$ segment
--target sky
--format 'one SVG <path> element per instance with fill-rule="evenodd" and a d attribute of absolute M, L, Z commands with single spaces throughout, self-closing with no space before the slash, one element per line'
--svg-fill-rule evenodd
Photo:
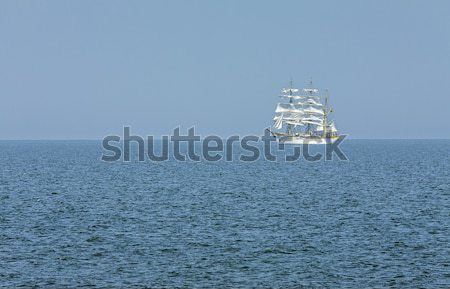
<path fill-rule="evenodd" d="M 383 0 L 379 1 L 206 1 L 105 1 L 26 1 L 1 0 L 0 8 L 0 139 L 100 139 L 109 134 L 121 134 L 123 126 L 130 126 L 133 134 L 156 136 L 170 134 L 178 125 L 183 133 L 193 125 L 201 135 L 261 134 L 271 124 L 280 91 L 292 78 L 295 86 L 306 86 L 311 77 L 318 88 L 328 89 L 337 129 L 353 138 L 450 138 L 450 16 L 450 1 Z"/>

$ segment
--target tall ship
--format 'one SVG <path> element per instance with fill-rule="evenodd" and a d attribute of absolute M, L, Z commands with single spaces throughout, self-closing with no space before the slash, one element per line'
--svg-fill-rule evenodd
<path fill-rule="evenodd" d="M 310 87 L 301 89 L 294 88 L 291 80 L 289 88 L 282 89 L 281 100 L 277 105 L 275 112 L 274 123 L 270 130 L 271 134 L 281 143 L 304 144 L 323 144 L 332 143 L 338 139 L 339 135 L 335 125 L 334 121 L 330 119 L 330 115 L 334 110 L 328 106 L 329 98 L 327 90 L 325 95 L 321 95 L 318 89 L 314 87 L 312 81 L 310 81 Z"/>

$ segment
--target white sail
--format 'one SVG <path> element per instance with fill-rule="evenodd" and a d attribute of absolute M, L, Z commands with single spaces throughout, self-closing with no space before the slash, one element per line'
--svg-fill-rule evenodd
<path fill-rule="evenodd" d="M 301 104 L 285 103 L 278 103 L 275 112 L 278 113 L 284 112 L 299 113 L 303 113 L 303 107 Z"/>
<path fill-rule="evenodd" d="M 281 98 L 291 99 L 296 101 L 304 99 L 306 97 L 299 95 L 280 95 Z"/>
<path fill-rule="evenodd" d="M 274 126 L 276 129 L 280 129 L 282 128 L 283 120 L 283 114 L 281 114 L 281 116 L 277 119 L 276 120 Z"/>
<path fill-rule="evenodd" d="M 298 121 L 302 119 L 303 115 L 302 113 L 290 112 L 284 112 L 280 114 L 276 114 L 273 120 L 276 121 L 280 119 L 283 121 Z"/>
<path fill-rule="evenodd" d="M 313 99 L 309 99 L 302 104 L 304 105 L 312 105 L 321 107 L 322 105 L 321 103 Z"/>
<path fill-rule="evenodd" d="M 326 130 L 333 133 L 337 132 L 337 130 L 335 126 L 334 122 L 332 122 L 326 126 Z M 316 131 L 323 131 L 323 125 L 321 125 L 316 128 Z"/>
<path fill-rule="evenodd" d="M 313 121 L 306 120 L 302 120 L 302 122 L 306 124 L 317 125 L 317 126 L 322 125 L 322 123 Z"/>
<path fill-rule="evenodd" d="M 301 111 L 291 111 L 286 115 L 289 117 L 295 118 L 298 119 L 302 118 L 304 115 L 305 114 Z"/>
<path fill-rule="evenodd" d="M 318 93 L 319 90 L 314 88 L 306 88 L 302 90 L 305 92 L 310 93 Z"/>
<path fill-rule="evenodd" d="M 314 116 L 309 116 L 311 117 L 306 117 L 301 120 L 306 121 L 319 122 L 323 123 L 323 118 L 318 117 Z"/>
<path fill-rule="evenodd" d="M 283 90 L 282 88 L 282 92 L 285 94 L 290 93 L 295 93 L 299 91 L 299 89 L 291 88 L 285 88 Z"/>
<path fill-rule="evenodd" d="M 319 95 L 308 94 L 304 95 L 299 95 L 304 98 L 315 99 L 319 99 L 322 97 Z"/>
<path fill-rule="evenodd" d="M 305 108 L 304 111 L 306 113 L 320 115 L 324 115 L 324 111 L 313 107 L 307 107 L 309 108 Z"/>
<path fill-rule="evenodd" d="M 298 122 L 302 120 L 302 117 L 301 116 L 297 116 L 293 115 L 291 116 L 287 115 L 289 116 L 283 116 L 283 121 L 285 122 L 289 121 L 293 121 Z"/>
<path fill-rule="evenodd" d="M 288 120 L 290 121 L 286 121 L 286 123 L 292 125 L 296 126 L 300 126 L 304 125 L 304 123 L 300 121 L 296 121 Z"/>
<path fill-rule="evenodd" d="M 278 103 L 275 111 L 276 113 L 287 112 L 289 108 L 289 106 L 285 104 L 282 103 Z"/>
<path fill-rule="evenodd" d="M 334 122 L 331 122 L 329 126 L 329 131 L 333 132 L 333 133 L 337 132 L 337 130 L 335 126 Z"/>

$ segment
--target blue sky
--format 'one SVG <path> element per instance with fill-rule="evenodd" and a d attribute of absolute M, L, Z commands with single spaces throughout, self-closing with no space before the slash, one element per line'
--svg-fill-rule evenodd
<path fill-rule="evenodd" d="M 288 84 L 291 76 L 299 87 L 305 85 L 311 76 L 319 88 L 329 88 L 338 129 L 354 138 L 450 138 L 450 121 L 448 115 L 450 104 L 450 1 L 176 1 L 3 1 L 0 5 L 0 139 L 98 139 L 112 133 L 120 133 L 123 125 L 130 125 L 134 133 L 159 135 L 168 133 L 176 126 L 186 129 L 194 125 L 201 134 L 261 134 L 264 128 L 271 124 L 280 89 Z"/>

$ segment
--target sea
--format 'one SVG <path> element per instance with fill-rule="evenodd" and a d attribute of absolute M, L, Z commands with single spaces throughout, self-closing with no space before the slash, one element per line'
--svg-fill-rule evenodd
<path fill-rule="evenodd" d="M 272 161 L 262 158 L 251 162 L 233 161 L 179 161 L 172 159 L 160 162 L 138 160 L 107 162 L 100 160 L 104 152 L 101 141 L 0 141 L 0 287 L 36 287 L 53 288 L 72 287 L 256 288 L 359 288 L 363 287 L 432 288 L 450 287 L 450 140 L 348 140 L 340 145 L 348 160 L 341 160 L 334 155 L 332 160 L 308 161 L 302 158 L 289 162 L 282 160 Z"/>

